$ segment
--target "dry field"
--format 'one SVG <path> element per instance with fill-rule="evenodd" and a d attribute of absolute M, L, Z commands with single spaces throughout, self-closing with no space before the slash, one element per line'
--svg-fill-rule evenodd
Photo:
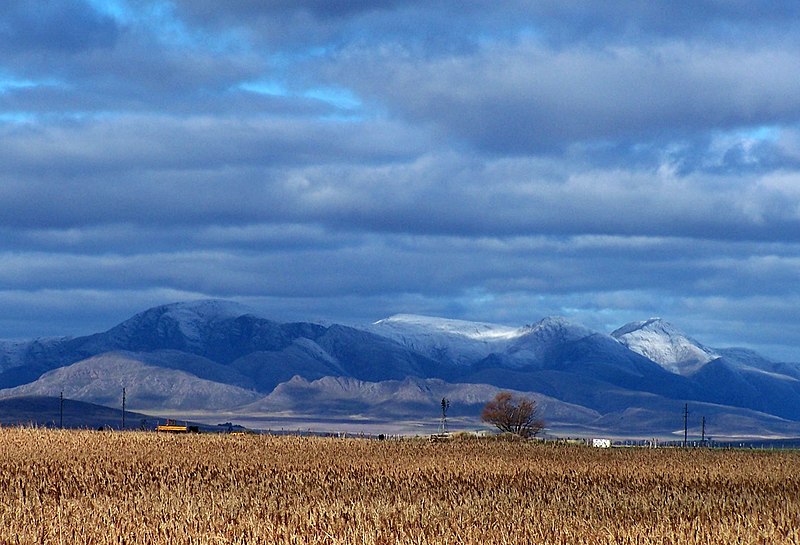
<path fill-rule="evenodd" d="M 388 441 L 252 436 L 170 436 L 139 432 L 84 432 L 9 428 L 0 430 L 0 543 L 133 544 L 315 543 L 370 544 L 474 543 L 484 545 L 511 543 L 556 544 L 763 544 L 800 543 L 800 454 L 793 452 L 642 450 L 609 450 L 491 441 L 470 441 L 433 444 L 418 440 Z"/>

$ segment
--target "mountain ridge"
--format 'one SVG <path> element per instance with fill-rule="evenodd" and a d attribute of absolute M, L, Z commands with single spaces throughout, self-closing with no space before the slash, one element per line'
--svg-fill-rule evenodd
<path fill-rule="evenodd" d="M 24 342 L 1 342 L 0 399 L 24 394 L 52 395 L 84 380 L 87 386 L 74 394 L 85 402 L 110 401 L 109 393 L 132 381 L 132 400 L 143 399 L 142 410 L 200 410 L 244 413 L 262 406 L 276 413 L 297 411 L 300 397 L 311 411 L 344 415 L 347 408 L 388 421 L 394 413 L 428 419 L 436 410 L 430 392 L 435 390 L 464 397 L 466 391 L 495 392 L 502 388 L 525 393 L 562 407 L 559 425 L 571 430 L 569 412 L 576 427 L 596 431 L 623 422 L 630 429 L 670 434 L 667 423 L 687 401 L 707 408 L 725 422 L 741 421 L 743 428 L 753 429 L 760 420 L 766 428 L 789 431 L 800 418 L 800 365 L 775 362 L 743 349 L 708 349 L 659 318 L 628 324 L 608 336 L 561 317 L 547 317 L 535 323 L 517 327 L 406 314 L 396 315 L 362 327 L 304 322 L 279 323 L 257 315 L 252 309 L 223 301 L 202 301 L 157 306 L 139 313 L 104 332 L 83 337 Z M 479 403 L 466 403 L 459 411 L 472 413 L 471 425 L 478 425 Z M 385 391 L 389 397 L 375 398 L 377 391 Z M 295 392 L 296 401 L 285 392 Z"/>

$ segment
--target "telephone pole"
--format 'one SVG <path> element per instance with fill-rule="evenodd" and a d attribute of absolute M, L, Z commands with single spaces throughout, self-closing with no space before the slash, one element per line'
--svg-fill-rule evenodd
<path fill-rule="evenodd" d="M 704 447 L 705 445 L 705 416 L 702 417 L 701 434 L 701 443 Z"/>
<path fill-rule="evenodd" d="M 126 401 L 126 390 L 123 386 L 122 395 L 122 428 L 120 429 L 124 430 L 125 428 L 125 423 Z"/>
<path fill-rule="evenodd" d="M 689 413 L 688 408 L 688 403 L 686 403 L 684 409 L 684 436 L 683 447 L 686 448 L 688 443 L 688 417 Z"/>
<path fill-rule="evenodd" d="M 59 428 L 63 430 L 63 410 L 64 404 L 63 391 L 61 391 L 60 394 L 60 424 Z"/>

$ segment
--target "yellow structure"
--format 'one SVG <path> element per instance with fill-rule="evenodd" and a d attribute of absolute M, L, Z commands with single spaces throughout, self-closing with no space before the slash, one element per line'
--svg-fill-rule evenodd
<path fill-rule="evenodd" d="M 166 424 L 157 426 L 155 430 L 159 432 L 180 433 L 199 432 L 198 428 L 195 426 L 179 425 L 174 419 L 169 419 Z"/>

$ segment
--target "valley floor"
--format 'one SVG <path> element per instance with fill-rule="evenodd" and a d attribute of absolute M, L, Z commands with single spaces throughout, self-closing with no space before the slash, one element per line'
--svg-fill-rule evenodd
<path fill-rule="evenodd" d="M 327 438 L 218 435 L 167 435 L 148 432 L 97 432 L 8 428 L 0 430 L 0 525 L 0 542 L 96 544 L 327 543 L 350 544 L 441 543 L 637 544 L 800 543 L 800 452 L 724 451 L 666 449 L 599 449 L 480 439 L 435 443 L 411 439 L 387 441 Z"/>

